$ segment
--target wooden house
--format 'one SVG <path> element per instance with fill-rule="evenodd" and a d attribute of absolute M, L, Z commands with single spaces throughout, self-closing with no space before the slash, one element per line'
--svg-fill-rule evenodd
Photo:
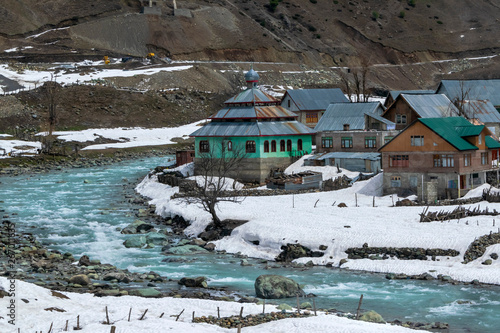
<path fill-rule="evenodd" d="M 281 106 L 297 114 L 299 123 L 300 122 L 311 128 L 315 127 L 329 105 L 333 103 L 347 103 L 351 101 L 347 98 L 339 88 L 333 88 L 331 89 L 303 89 L 287 90 L 281 100 Z"/>
<path fill-rule="evenodd" d="M 229 176 L 248 182 L 256 182 L 263 183 L 270 173 L 270 169 L 285 168 L 298 158 L 312 152 L 312 130 L 301 123 L 297 121 L 297 115 L 279 105 L 279 101 L 259 89 L 257 85 L 259 78 L 259 74 L 252 69 L 244 75 L 249 87 L 248 88 L 226 101 L 224 107 L 209 118 L 211 121 L 190 135 L 195 138 L 195 175 L 199 172 L 197 165 L 207 158 L 213 159 L 228 158 L 240 151 L 244 154 L 244 160 L 238 169 L 238 173 Z"/>
<path fill-rule="evenodd" d="M 421 95 L 405 94 L 400 94 L 396 99 L 385 111 L 381 116 L 394 122 L 396 130 L 402 130 L 419 118 L 454 117 L 460 115 L 459 111 L 451 101 L 444 94 L 425 94 Z"/>
<path fill-rule="evenodd" d="M 469 190 L 486 182 L 486 171 L 498 170 L 497 162 L 500 144 L 490 136 L 491 132 L 483 125 L 474 125 L 462 117 L 449 117 L 445 118 L 418 118 L 404 130 L 379 150 L 382 154 L 383 180 L 383 191 L 384 195 L 395 193 L 405 196 L 416 193 L 421 201 L 433 202 L 437 199 L 462 197 Z"/>

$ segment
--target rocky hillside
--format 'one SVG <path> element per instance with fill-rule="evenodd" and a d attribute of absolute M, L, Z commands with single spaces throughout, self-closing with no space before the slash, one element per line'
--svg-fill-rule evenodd
<path fill-rule="evenodd" d="M 141 77 L 109 79 L 103 87 L 67 87 L 60 104 L 61 116 L 60 127 L 97 126 L 156 125 L 175 124 L 202 118 L 219 107 L 224 98 L 242 86 L 242 71 L 247 70 L 250 62 L 260 62 L 257 66 L 264 84 L 297 87 L 343 87 L 339 74 L 347 68 L 369 67 L 368 84 L 373 91 L 383 94 L 389 89 L 433 89 L 442 78 L 500 78 L 500 62 L 497 55 L 500 51 L 500 23 L 500 2 L 493 0 L 288 0 L 176 0 L 176 11 L 171 0 L 156 0 L 152 9 L 146 8 L 147 15 L 140 12 L 149 1 L 129 0 L 15 0 L 0 0 L 0 62 L 18 66 L 28 63 L 47 63 L 126 56 L 143 57 L 152 51 L 161 59 L 205 61 L 187 71 L 158 74 L 147 78 Z M 40 125 L 45 111 L 42 91 L 19 93 L 16 99 L 0 103 L 5 106 L 15 104 L 15 108 L 0 107 L 1 127 L 13 128 L 26 122 Z M 147 94 L 135 93 L 138 89 L 151 91 Z M 166 89 L 181 89 L 176 92 L 165 93 Z"/>

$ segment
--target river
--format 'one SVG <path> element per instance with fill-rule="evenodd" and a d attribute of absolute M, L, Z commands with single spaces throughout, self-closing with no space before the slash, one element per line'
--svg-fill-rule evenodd
<path fill-rule="evenodd" d="M 497 332 L 500 325 L 500 286 L 453 285 L 435 281 L 387 280 L 383 274 L 362 273 L 322 267 L 314 267 L 306 269 L 276 268 L 266 269 L 266 264 L 259 260 L 248 260 L 253 266 L 240 266 L 240 259 L 231 255 L 214 254 L 185 257 L 186 261 L 165 263 L 158 247 L 151 249 L 127 249 L 122 244 L 127 237 L 118 231 L 135 220 L 127 195 L 132 187 L 129 183 L 136 184 L 156 165 L 164 165 L 167 159 L 155 157 L 131 160 L 103 167 L 65 169 L 48 173 L 0 177 L 0 205 L 17 225 L 19 229 L 35 234 L 48 248 L 73 253 L 76 258 L 84 254 L 95 259 L 137 272 L 155 271 L 170 278 L 176 279 L 186 276 L 207 276 L 210 286 L 224 286 L 254 297 L 253 281 L 261 274 L 279 274 L 287 276 L 302 284 L 306 292 L 317 295 L 316 303 L 318 307 L 335 309 L 347 312 L 355 312 L 360 295 L 364 295 L 362 309 L 377 311 L 387 320 L 430 322 L 446 322 L 450 324 L 450 332 Z M 296 300 L 288 300 L 292 306 Z"/>

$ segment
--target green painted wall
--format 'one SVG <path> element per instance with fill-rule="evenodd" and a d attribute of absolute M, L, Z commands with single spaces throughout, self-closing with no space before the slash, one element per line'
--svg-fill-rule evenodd
<path fill-rule="evenodd" d="M 231 141 L 233 148 L 240 147 L 244 150 L 248 140 L 253 140 L 256 144 L 256 153 L 248 153 L 245 158 L 265 158 L 288 157 L 297 152 L 297 143 L 299 139 L 302 139 L 302 150 L 306 155 L 312 152 L 312 135 L 296 135 L 294 136 L 283 136 L 249 137 L 195 137 L 195 156 L 200 157 L 199 145 L 200 141 L 208 140 L 210 145 L 210 149 L 216 148 L 214 154 L 216 159 L 221 157 L 221 151 L 220 147 L 224 139 L 225 142 Z M 280 149 L 280 141 L 285 140 L 285 150 L 286 150 L 286 144 L 287 140 L 292 140 L 292 151 L 285 151 L 281 152 Z M 271 140 L 276 140 L 277 152 L 271 152 Z M 269 140 L 269 153 L 264 153 L 264 142 Z"/>

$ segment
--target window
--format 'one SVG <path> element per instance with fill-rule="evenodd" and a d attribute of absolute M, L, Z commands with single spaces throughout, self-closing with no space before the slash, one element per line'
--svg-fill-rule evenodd
<path fill-rule="evenodd" d="M 281 152 L 285 151 L 285 140 L 280 140 L 280 151 L 283 151 Z"/>
<path fill-rule="evenodd" d="M 418 180 L 417 176 L 410 176 L 409 181 L 410 179 L 410 187 L 416 188 L 418 185 Z"/>
<path fill-rule="evenodd" d="M 302 151 L 303 149 L 303 143 L 302 139 L 298 139 L 297 144 L 297 149 L 298 151 Z"/>
<path fill-rule="evenodd" d="M 228 141 L 227 143 L 227 147 L 228 151 L 232 151 L 232 141 Z"/>
<path fill-rule="evenodd" d="M 454 167 L 454 155 L 446 155 L 442 154 L 444 155 L 433 155 L 433 163 L 434 167 L 445 167 L 443 168 L 450 167 Z"/>
<path fill-rule="evenodd" d="M 277 150 L 277 145 L 275 140 L 272 140 L 271 143 L 271 152 L 276 152 Z"/>
<path fill-rule="evenodd" d="M 199 151 L 202 152 L 209 152 L 210 149 L 209 145 L 209 141 L 207 140 L 201 140 L 199 143 Z"/>
<path fill-rule="evenodd" d="M 399 124 L 406 124 L 406 117 L 407 119 L 406 115 L 400 114 L 396 114 L 396 123 Z"/>
<path fill-rule="evenodd" d="M 269 153 L 269 141 L 267 140 L 265 141 L 264 142 L 264 151 L 265 153 Z"/>
<path fill-rule="evenodd" d="M 256 151 L 256 145 L 255 141 L 251 140 L 250 140 L 246 142 L 246 153 L 255 153 Z"/>
<path fill-rule="evenodd" d="M 353 137 L 342 137 L 341 140 L 341 147 L 344 148 L 352 148 L 352 143 L 353 145 L 352 138 Z"/>
<path fill-rule="evenodd" d="M 389 166 L 392 167 L 408 167 L 409 165 L 409 156 L 407 155 L 390 155 L 389 158 Z"/>
<path fill-rule="evenodd" d="M 365 148 L 376 148 L 376 137 L 365 137 Z"/>
<path fill-rule="evenodd" d="M 287 140 L 287 146 L 286 144 L 287 151 L 291 151 L 292 149 L 292 142 L 289 138 L 289 140 Z"/>
<path fill-rule="evenodd" d="M 482 137 L 481 133 L 478 137 L 478 144 L 481 145 L 482 143 Z"/>
<path fill-rule="evenodd" d="M 411 136 L 411 146 L 424 146 L 424 136 Z"/>
<path fill-rule="evenodd" d="M 318 114 L 315 112 L 309 112 L 307 113 L 306 114 L 306 123 L 317 123 L 318 121 Z"/>
<path fill-rule="evenodd" d="M 322 137 L 322 144 L 321 142 L 322 148 L 332 148 L 333 146 L 333 138 L 331 137 Z"/>
<path fill-rule="evenodd" d="M 482 165 L 486 165 L 488 162 L 488 153 L 486 152 L 482 153 L 481 154 L 481 163 Z"/>
<path fill-rule="evenodd" d="M 291 102 L 289 98 L 287 101 L 288 108 L 290 108 L 291 104 Z"/>
<path fill-rule="evenodd" d="M 384 144 L 386 144 L 394 138 L 391 136 L 387 136 L 385 137 L 384 138 Z"/>
<path fill-rule="evenodd" d="M 471 154 L 464 154 L 464 166 L 466 166 L 466 167 L 471 165 Z"/>
<path fill-rule="evenodd" d="M 399 176 L 391 176 L 391 187 L 401 187 L 401 177 Z"/>

